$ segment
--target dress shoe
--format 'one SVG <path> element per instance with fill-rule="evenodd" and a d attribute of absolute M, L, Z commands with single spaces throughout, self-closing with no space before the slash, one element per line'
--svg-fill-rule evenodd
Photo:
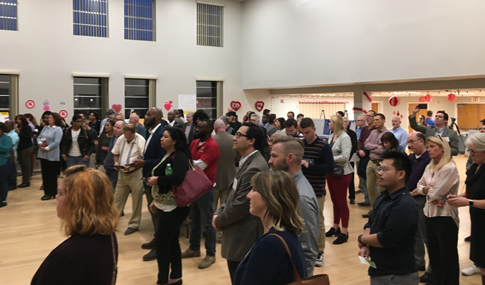
<path fill-rule="evenodd" d="M 143 256 L 143 261 L 149 261 L 156 260 L 157 258 L 156 248 L 153 248 L 150 252 Z"/>
<path fill-rule="evenodd" d="M 50 196 L 52 195 L 45 195 L 43 196 L 42 196 L 41 200 L 46 201 L 46 200 L 55 199 L 55 195 Z"/>
<path fill-rule="evenodd" d="M 22 183 L 18 185 L 18 188 L 23 188 L 30 187 L 30 183 Z"/>
<path fill-rule="evenodd" d="M 0 208 L 7 206 L 7 205 L 6 201 L 2 201 L 1 203 L 0 201 Z"/>
<path fill-rule="evenodd" d="M 421 276 L 419 282 L 422 283 L 428 283 L 433 284 L 433 280 L 431 274 L 426 272 L 426 273 Z"/>
<path fill-rule="evenodd" d="M 367 214 L 363 214 L 362 217 L 365 218 L 369 218 L 369 217 L 371 213 L 371 212 L 370 210 Z"/>
<path fill-rule="evenodd" d="M 346 234 L 340 233 L 335 241 L 333 241 L 333 244 L 342 244 L 348 241 L 348 233 Z"/>
<path fill-rule="evenodd" d="M 141 247 L 143 249 L 154 249 L 156 245 L 155 243 L 155 239 L 153 239 L 148 243 L 143 243 Z"/>
<path fill-rule="evenodd" d="M 199 263 L 198 268 L 200 269 L 204 269 L 209 267 L 213 264 L 214 264 L 216 260 L 215 256 L 208 256 L 208 255 Z"/>
<path fill-rule="evenodd" d="M 358 206 L 366 207 L 370 206 L 370 203 L 366 202 L 361 202 L 357 204 L 359 205 Z"/>
<path fill-rule="evenodd" d="M 183 284 L 182 279 L 181 279 L 177 281 L 172 283 L 167 283 L 167 285 L 182 285 Z"/>
<path fill-rule="evenodd" d="M 471 236 L 469 236 L 465 238 L 464 241 L 467 242 L 471 242 Z"/>
<path fill-rule="evenodd" d="M 130 235 L 136 232 L 137 231 L 139 230 L 137 229 L 133 229 L 135 228 L 128 227 L 124 233 L 124 235 Z"/>
<path fill-rule="evenodd" d="M 9 186 L 9 191 L 17 189 L 17 186 L 16 185 L 13 185 Z"/>
<path fill-rule="evenodd" d="M 327 237 L 338 236 L 341 232 L 339 227 L 336 231 L 336 229 L 332 227 L 329 231 L 326 232 L 325 236 Z"/>
<path fill-rule="evenodd" d="M 350 199 L 350 204 L 355 204 L 355 199 Z"/>
<path fill-rule="evenodd" d="M 183 252 L 181 256 L 182 259 L 186 258 L 195 257 L 200 257 L 201 253 L 200 255 L 200 250 L 198 250 L 196 251 L 189 248 Z"/>

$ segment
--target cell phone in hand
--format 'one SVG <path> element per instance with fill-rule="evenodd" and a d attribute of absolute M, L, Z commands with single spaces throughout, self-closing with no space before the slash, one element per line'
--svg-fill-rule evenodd
<path fill-rule="evenodd" d="M 417 108 L 418 107 L 420 109 L 427 109 L 427 104 L 418 104 Z"/>

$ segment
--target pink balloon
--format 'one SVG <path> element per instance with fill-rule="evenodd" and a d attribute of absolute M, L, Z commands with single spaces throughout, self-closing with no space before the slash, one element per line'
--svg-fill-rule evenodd
<path fill-rule="evenodd" d="M 47 105 L 43 107 L 44 112 L 45 111 L 49 111 L 50 109 L 51 108 Z"/>

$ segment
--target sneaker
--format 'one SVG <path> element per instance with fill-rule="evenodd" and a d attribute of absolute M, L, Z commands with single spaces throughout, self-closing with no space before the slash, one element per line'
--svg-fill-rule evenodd
<path fill-rule="evenodd" d="M 189 248 L 183 252 L 181 256 L 183 258 L 181 259 L 195 257 L 200 257 L 201 253 L 200 255 L 200 250 L 195 251 Z"/>
<path fill-rule="evenodd" d="M 466 268 L 461 271 L 461 274 L 465 276 L 469 276 L 482 273 L 481 272 L 480 269 L 475 265 L 473 265 Z"/>
<path fill-rule="evenodd" d="M 207 256 L 199 263 L 198 268 L 200 269 L 204 269 L 209 267 L 213 264 L 214 264 L 216 260 L 215 256 Z"/>
<path fill-rule="evenodd" d="M 0 204 L 0 208 L 7 206 L 7 202 L 5 201 L 1 201 Z"/>
<path fill-rule="evenodd" d="M 315 262 L 315 266 L 320 267 L 322 267 L 324 264 L 324 259 L 323 252 L 320 252 L 318 255 L 318 256 Z"/>

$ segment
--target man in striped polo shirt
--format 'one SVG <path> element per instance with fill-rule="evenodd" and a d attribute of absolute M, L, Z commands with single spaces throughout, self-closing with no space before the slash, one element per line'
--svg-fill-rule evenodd
<path fill-rule="evenodd" d="M 325 245 L 325 226 L 323 213 L 326 191 L 325 192 L 326 173 L 334 171 L 334 161 L 332 152 L 330 146 L 315 134 L 316 130 L 313 120 L 310 118 L 303 118 L 300 123 L 300 127 L 304 140 L 305 149 L 301 164 L 303 173 L 312 186 L 318 201 L 319 207 L 319 219 L 320 221 L 318 238 L 319 254 L 314 266 L 323 266 L 323 253 Z"/>

